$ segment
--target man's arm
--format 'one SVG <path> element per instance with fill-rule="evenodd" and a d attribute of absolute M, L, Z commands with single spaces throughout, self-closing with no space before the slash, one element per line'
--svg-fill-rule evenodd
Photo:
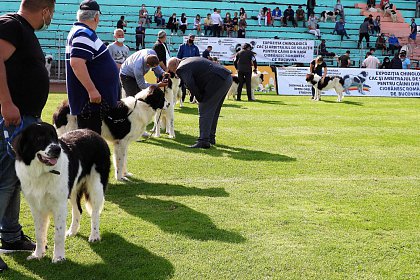
<path fill-rule="evenodd" d="M 144 59 L 141 59 L 137 61 L 134 66 L 134 74 L 138 87 L 142 90 L 150 86 L 150 84 L 146 82 L 144 78 L 143 67 Z"/>
<path fill-rule="evenodd" d="M 10 125 L 17 125 L 20 123 L 21 119 L 20 111 L 13 102 L 10 93 L 7 83 L 7 78 L 6 71 L 5 62 L 12 56 L 16 49 L 12 44 L 5 40 L 0 39 L 0 95 L 1 115 L 3 116 L 6 127 Z"/>
<path fill-rule="evenodd" d="M 75 57 L 71 57 L 70 60 L 70 65 L 72 68 L 74 73 L 77 78 L 88 92 L 89 98 L 91 103 L 101 103 L 101 96 L 99 92 L 96 88 L 90 77 L 86 64 L 86 60 L 81 58 Z"/>
<path fill-rule="evenodd" d="M 178 55 L 177 53 L 177 58 L 182 59 L 183 57 L 182 56 L 183 46 L 182 44 L 179 48 Z"/>
<path fill-rule="evenodd" d="M 322 78 L 325 78 L 327 74 L 327 68 L 325 65 L 324 70 L 324 72 L 322 76 Z"/>

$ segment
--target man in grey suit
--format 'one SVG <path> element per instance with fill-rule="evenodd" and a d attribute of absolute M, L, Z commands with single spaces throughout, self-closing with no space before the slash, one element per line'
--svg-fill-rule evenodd
<path fill-rule="evenodd" d="M 211 145 L 215 145 L 216 132 L 217 124 L 221 108 L 226 95 L 232 83 L 231 71 L 222 66 L 202 57 L 191 57 L 183 60 L 176 58 L 169 59 L 167 67 L 169 71 L 177 74 L 182 79 L 189 90 L 199 103 L 198 107 L 199 111 L 199 126 L 200 134 L 197 142 L 190 148 L 210 148 Z"/>

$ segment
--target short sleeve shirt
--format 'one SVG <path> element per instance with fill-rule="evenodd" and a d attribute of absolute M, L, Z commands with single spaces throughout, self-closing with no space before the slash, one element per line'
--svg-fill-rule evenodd
<path fill-rule="evenodd" d="M 12 44 L 16 49 L 12 55 L 5 63 L 7 80 L 7 84 L 10 92 L 13 103 L 18 107 L 21 115 L 30 115 L 36 117 L 40 117 L 47 100 L 49 91 L 49 79 L 47 71 L 45 67 L 45 58 L 41 47 L 32 27 L 23 17 L 18 14 L 7 14 L 0 16 L 0 38 Z"/>
<path fill-rule="evenodd" d="M 86 60 L 86 64 L 90 77 L 96 88 L 99 92 L 104 102 L 111 107 L 115 107 L 119 94 L 119 71 L 107 48 L 104 44 L 97 36 L 95 32 L 86 25 L 77 21 L 68 34 L 66 46 L 66 73 L 67 91 L 69 100 L 70 110 L 72 115 L 79 115 L 84 107 L 89 101 L 89 97 L 87 91 L 75 75 L 70 63 L 70 58 L 80 58 Z M 92 104 L 91 110 L 100 110 Z"/>
<path fill-rule="evenodd" d="M 313 60 L 310 64 L 314 66 L 313 71 L 313 73 L 318 74 L 320 76 L 322 76 L 322 72 L 324 67 L 327 67 L 326 63 L 325 62 L 325 61 L 323 62 L 319 65 L 315 65 L 315 60 Z"/>
<path fill-rule="evenodd" d="M 120 46 L 119 46 L 114 42 L 108 46 L 108 49 L 111 55 L 111 56 L 116 63 L 121 64 L 128 58 L 129 54 L 129 49 L 126 45 Z"/>

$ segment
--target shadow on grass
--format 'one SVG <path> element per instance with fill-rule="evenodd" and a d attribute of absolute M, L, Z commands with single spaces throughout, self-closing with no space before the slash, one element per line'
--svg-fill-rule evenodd
<path fill-rule="evenodd" d="M 173 149 L 191 153 L 205 153 L 212 156 L 218 157 L 227 156 L 236 159 L 246 161 L 281 161 L 285 162 L 296 161 L 296 158 L 289 157 L 285 155 L 278 154 L 236 147 L 217 144 L 209 149 L 192 149 L 187 146 L 191 145 L 196 142 L 196 137 L 187 134 L 183 134 L 179 132 L 176 132 L 176 139 L 155 138 L 151 138 L 146 141 L 142 141 L 143 144 L 150 145 L 161 146 L 169 149 Z"/>
<path fill-rule="evenodd" d="M 15 261 L 41 279 L 77 279 L 79 275 L 83 279 L 120 279 L 125 276 L 128 279 L 168 279 L 172 277 L 174 273 L 174 267 L 169 261 L 162 257 L 158 256 L 144 248 L 136 245 L 129 242 L 119 235 L 111 233 L 103 233 L 101 242 L 95 243 L 89 243 L 94 253 L 100 257 L 102 263 L 90 264 L 77 263 L 70 260 L 57 264 L 52 264 L 50 258 L 44 258 L 39 261 L 35 260 L 27 261 L 28 253 L 18 253 L 11 255 Z M 12 270 L 2 274 L 6 276 L 9 272 L 14 278 L 16 271 Z M 34 278 L 22 275 L 15 279 L 34 279 Z M 71 246 L 72 238 L 66 240 L 67 247 Z M 81 236 L 77 236 L 73 238 L 81 238 L 87 241 L 87 237 Z"/>
<path fill-rule="evenodd" d="M 357 106 L 363 106 L 363 103 L 361 102 L 351 101 L 347 100 L 343 100 L 341 103 L 345 104 Z M 328 103 L 339 103 L 341 102 L 339 102 L 330 100 L 326 100 L 322 99 L 321 102 Z"/>
<path fill-rule="evenodd" d="M 177 105 L 174 111 L 183 114 L 199 115 L 198 114 L 198 108 L 197 106 L 189 107 L 185 107 L 185 106 L 181 108 Z M 222 109 L 223 112 L 223 107 L 226 108 L 237 108 L 239 109 L 243 107 L 240 104 L 224 103 Z"/>
<path fill-rule="evenodd" d="M 230 243 L 240 243 L 245 242 L 245 238 L 240 235 L 240 234 L 217 228 L 208 216 L 190 208 L 178 202 L 147 197 L 149 195 L 157 195 L 168 196 L 185 194 L 186 195 L 191 195 L 217 197 L 224 197 L 229 195 L 221 188 L 217 188 L 205 190 L 201 190 L 197 188 L 190 188 L 174 185 L 149 183 L 141 180 L 132 179 L 132 181 L 122 185 L 111 185 L 107 193 L 106 200 L 115 204 L 128 213 L 154 224 L 164 231 L 173 234 L 180 234 L 189 238 L 202 241 L 213 240 Z"/>

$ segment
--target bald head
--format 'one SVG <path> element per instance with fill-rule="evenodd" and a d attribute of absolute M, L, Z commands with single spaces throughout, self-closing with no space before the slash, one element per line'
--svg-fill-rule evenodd
<path fill-rule="evenodd" d="M 181 61 L 182 60 L 175 57 L 173 57 L 171 58 L 167 61 L 167 67 L 169 72 L 171 72 L 175 73 Z"/>

